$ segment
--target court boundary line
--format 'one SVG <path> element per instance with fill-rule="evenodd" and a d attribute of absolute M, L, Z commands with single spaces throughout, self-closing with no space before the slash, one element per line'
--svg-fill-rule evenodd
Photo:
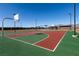
<path fill-rule="evenodd" d="M 56 45 L 54 49 L 53 48 L 53 53 L 55 51 L 61 42 L 65 36 L 67 32 L 66 32 L 59 41 Z"/>
<path fill-rule="evenodd" d="M 16 39 L 16 38 L 7 37 L 11 39 L 37 47 L 48 51 L 54 52 L 57 48 L 62 40 L 63 39 L 67 32 L 62 37 L 59 42 L 56 44 L 55 48 L 52 50 L 52 49 L 45 48 L 41 46 L 36 45 L 28 42 L 26 42 L 22 40 Z M 48 36 L 45 38 L 50 37 Z M 48 34 L 47 34 L 48 35 Z"/>
<path fill-rule="evenodd" d="M 42 47 L 39 46 L 28 42 L 26 42 L 22 40 L 16 39 L 15 38 L 10 38 L 11 39 L 18 41 L 19 42 L 25 43 L 43 49 L 43 50 L 51 51 L 52 52 L 53 50 Z M 9 37 L 8 37 L 9 38 Z"/>

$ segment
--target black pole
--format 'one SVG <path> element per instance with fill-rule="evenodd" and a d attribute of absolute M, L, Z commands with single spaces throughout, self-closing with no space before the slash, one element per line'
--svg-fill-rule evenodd
<path fill-rule="evenodd" d="M 76 3 L 74 3 L 74 35 L 76 35 Z"/>
<path fill-rule="evenodd" d="M 3 18 L 2 23 L 2 39 L 4 36 L 4 22 L 5 18 Z"/>
<path fill-rule="evenodd" d="M 2 37 L 4 37 L 4 21 L 7 19 L 13 19 L 11 18 L 5 17 L 4 19 L 3 17 L 2 24 Z"/>
<path fill-rule="evenodd" d="M 16 21 L 14 19 L 14 31 L 16 34 Z M 13 16 L 17 14 L 15 13 L 14 13 Z"/>
<path fill-rule="evenodd" d="M 14 21 L 14 31 L 16 34 L 16 28 L 17 30 L 16 25 L 16 21 Z"/>
<path fill-rule="evenodd" d="M 35 19 L 35 28 L 37 31 L 37 19 Z"/>

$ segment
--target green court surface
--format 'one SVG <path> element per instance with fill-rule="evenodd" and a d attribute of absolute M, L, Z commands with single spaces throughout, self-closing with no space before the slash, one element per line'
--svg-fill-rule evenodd
<path fill-rule="evenodd" d="M 11 55 L 14 56 L 19 56 L 17 55 L 22 56 L 77 56 L 78 55 L 79 57 L 79 38 L 72 38 L 72 36 L 73 32 L 67 32 L 67 33 L 60 43 L 56 50 L 54 51 L 56 52 L 49 51 L 35 46 L 31 45 L 26 42 L 24 42 L 26 43 L 22 42 L 8 38 L 2 38 L 2 40 L 0 36 L 0 55 L 5 56 L 3 55 L 8 56 L 6 55 L 11 56 Z"/>
<path fill-rule="evenodd" d="M 35 46 L 30 45 L 26 43 L 21 42 L 11 39 L 7 38 L 3 38 L 1 39 L 0 40 L 0 55 L 4 55 L 7 56 L 7 55 L 11 56 L 12 54 L 12 56 L 21 55 L 23 56 L 28 55 L 48 55 L 48 51 L 37 47 Z M 1 37 L 0 36 L 0 38 L 1 38 Z"/>
<path fill-rule="evenodd" d="M 17 39 L 27 42 L 31 43 L 35 43 L 43 39 L 48 37 L 48 35 L 46 34 L 34 34 L 36 35 L 24 36 L 16 38 Z"/>

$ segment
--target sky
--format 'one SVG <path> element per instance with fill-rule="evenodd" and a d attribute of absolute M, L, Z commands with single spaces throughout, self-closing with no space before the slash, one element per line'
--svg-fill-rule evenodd
<path fill-rule="evenodd" d="M 72 22 L 73 24 L 73 13 L 74 15 L 73 10 L 74 12 L 73 8 L 74 4 L 72 3 L 0 3 L 0 28 L 2 25 L 1 24 L 3 23 L 1 23 L 4 17 L 6 17 L 13 18 L 13 14 L 16 13 L 18 13 L 20 16 L 20 20 L 16 22 L 16 26 L 18 27 L 22 27 L 20 26 L 25 27 L 30 27 L 41 26 L 46 25 L 50 26 L 53 25 L 57 25 L 64 24 L 65 25 L 70 24 L 70 18 L 69 13 L 71 13 L 72 15 Z M 6 19 L 4 23 L 4 26 L 7 27 L 14 27 L 14 20 L 8 19 Z M 78 13 L 79 8 L 79 4 L 76 4 L 76 13 L 77 17 L 76 15 L 77 21 L 77 23 L 79 23 L 79 19 L 78 21 L 79 17 L 79 11 Z"/>

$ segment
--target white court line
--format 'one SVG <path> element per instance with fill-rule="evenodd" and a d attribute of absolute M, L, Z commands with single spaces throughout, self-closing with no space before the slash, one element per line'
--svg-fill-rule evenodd
<path fill-rule="evenodd" d="M 66 34 L 67 32 L 62 36 L 62 37 L 58 43 L 52 51 L 54 52 L 62 40 Z M 38 43 L 44 40 L 50 36 L 48 35 L 49 36 L 35 43 L 34 44 Z M 38 45 L 37 44 L 37 46 L 38 46 Z M 39 45 L 39 47 L 40 47 L 40 46 Z"/>
<path fill-rule="evenodd" d="M 53 50 L 36 45 L 35 45 L 35 43 L 34 44 L 32 44 L 28 42 L 26 42 L 22 40 L 16 39 L 15 38 L 10 38 L 11 39 L 21 42 L 23 43 L 29 44 L 33 46 L 35 46 L 49 51 L 54 52 L 62 40 L 67 32 L 63 36 L 60 40 L 54 49 Z M 48 37 L 49 37 L 49 36 Z M 9 37 L 8 38 L 9 38 Z"/>
<path fill-rule="evenodd" d="M 48 48 L 40 47 L 41 46 L 35 45 L 35 44 L 32 44 L 28 42 L 26 42 L 22 40 L 16 39 L 15 38 L 10 38 L 11 39 L 34 46 L 44 49 L 44 50 L 48 50 L 48 51 L 54 51 L 50 49 L 47 49 Z M 9 38 L 9 37 L 8 37 Z"/>
<path fill-rule="evenodd" d="M 32 44 L 36 44 L 44 40 L 50 36 L 48 34 L 45 35 L 48 35 L 48 36 L 42 39 L 37 42 L 36 42 Z"/>
<path fill-rule="evenodd" d="M 62 40 L 63 39 L 67 32 L 66 32 L 60 40 L 53 50 L 53 53 L 55 51 Z"/>

